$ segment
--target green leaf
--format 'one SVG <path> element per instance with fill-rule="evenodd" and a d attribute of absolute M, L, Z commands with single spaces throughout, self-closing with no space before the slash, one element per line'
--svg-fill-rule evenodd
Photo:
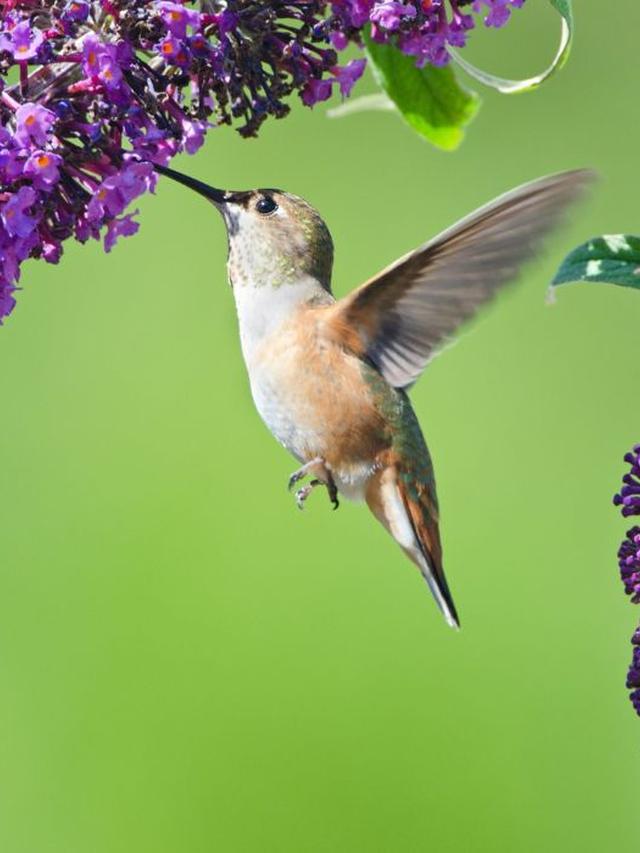
<path fill-rule="evenodd" d="M 458 52 L 451 51 L 456 63 L 475 79 L 484 84 L 505 94 L 511 94 L 529 91 L 538 87 L 548 79 L 565 64 L 569 56 L 573 36 L 574 22 L 571 0 L 550 0 L 551 4 L 562 17 L 560 44 L 553 62 L 546 70 L 539 74 L 523 80 L 512 80 L 499 77 L 478 68 L 469 62 Z"/>
<path fill-rule="evenodd" d="M 552 287 L 570 282 L 599 282 L 640 289 L 640 237 L 630 235 L 619 234 L 615 235 L 605 235 L 595 238 L 573 250 L 563 261 L 552 282 Z"/>
<path fill-rule="evenodd" d="M 473 118 L 479 107 L 479 98 L 473 93 L 461 87 L 450 67 L 438 68 L 431 66 L 417 68 L 413 57 L 408 56 L 392 45 L 375 43 L 369 36 L 365 36 L 367 54 L 376 79 L 407 123 L 422 136 L 441 149 L 452 150 L 458 147 L 463 138 L 465 125 Z"/>

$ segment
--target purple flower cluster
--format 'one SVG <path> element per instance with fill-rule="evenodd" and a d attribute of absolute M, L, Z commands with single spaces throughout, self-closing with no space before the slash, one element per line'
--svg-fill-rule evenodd
<path fill-rule="evenodd" d="M 373 40 L 385 42 L 392 38 L 394 42 L 404 53 L 415 57 L 419 67 L 429 63 L 436 66 L 446 65 L 450 60 L 449 47 L 464 47 L 467 39 L 467 33 L 475 27 L 475 20 L 468 10 L 478 13 L 485 13 L 484 22 L 487 27 L 502 27 L 509 19 L 512 8 L 522 6 L 525 0 L 434 0 L 423 0 L 419 2 L 397 2 L 391 0 L 382 2 L 365 3 L 367 2 L 333 3 L 333 7 L 346 5 L 352 9 L 368 7 L 368 19 L 371 23 L 371 32 Z M 362 19 L 359 14 L 352 23 L 356 24 Z"/>
<path fill-rule="evenodd" d="M 634 526 L 628 531 L 618 551 L 619 569 L 625 592 L 634 604 L 640 604 L 640 526 Z M 623 486 L 613 499 L 615 505 L 620 506 L 622 515 L 626 517 L 640 514 L 640 443 L 623 458 L 631 467 L 630 472 L 623 476 Z M 630 698 L 636 711 L 640 717 L 640 626 L 635 632 L 631 641 L 633 645 L 633 659 L 627 675 L 627 688 L 632 690 Z"/>
<path fill-rule="evenodd" d="M 633 647 L 633 658 L 628 672 L 626 684 L 627 688 L 631 690 L 630 699 L 637 714 L 640 716 L 640 626 L 635 632 L 631 640 Z"/>
<path fill-rule="evenodd" d="M 626 517 L 634 515 L 640 515 L 640 444 L 634 446 L 633 450 L 624 456 L 624 461 L 628 463 L 631 467 L 630 472 L 623 476 L 623 486 L 620 491 L 613 497 L 614 504 L 620 506 L 622 515 Z"/>
<path fill-rule="evenodd" d="M 622 580 L 626 594 L 631 597 L 632 603 L 636 604 L 640 603 L 640 527 L 636 526 L 629 530 L 618 551 L 618 556 L 621 580 Z"/>
<path fill-rule="evenodd" d="M 374 39 L 391 42 L 422 64 L 442 65 L 449 60 L 448 45 L 462 46 L 475 21 L 469 11 L 483 14 L 486 26 L 501 26 L 524 0 L 422 0 L 418 2 L 378 2 L 371 0 L 272 0 L 268 3 L 245 0 L 2 0 L 0 7 L 0 319 L 11 312 L 21 264 L 28 256 L 58 262 L 65 239 L 103 238 L 108 252 L 119 237 L 135 233 L 138 226 L 125 210 L 133 200 L 156 185 L 152 163 L 165 165 L 179 152 L 197 152 L 209 127 L 233 123 L 243 136 L 254 136 L 267 116 L 282 117 L 290 110 L 286 100 L 295 91 L 308 107 L 328 98 L 335 89 L 346 97 L 363 72 L 366 60 L 358 58 L 339 66 L 337 52 L 352 42 L 361 46 L 363 28 L 370 27 Z"/>

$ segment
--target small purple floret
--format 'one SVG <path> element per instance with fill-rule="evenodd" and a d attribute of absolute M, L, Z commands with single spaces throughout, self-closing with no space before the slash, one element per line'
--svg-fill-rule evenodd
<path fill-rule="evenodd" d="M 15 136 L 16 144 L 28 149 L 33 143 L 41 147 L 48 142 L 50 131 L 55 121 L 55 114 L 50 110 L 40 105 L 31 103 L 24 103 L 15 111 L 15 121 L 16 125 Z"/>
<path fill-rule="evenodd" d="M 301 97 L 304 104 L 311 107 L 317 103 L 328 100 L 331 97 L 332 89 L 331 81 L 326 79 L 313 79 L 308 81 L 302 91 Z"/>
<path fill-rule="evenodd" d="M 483 7 L 487 7 L 488 13 L 484 19 L 486 26 L 491 27 L 501 27 L 505 25 L 509 19 L 512 7 L 521 7 L 525 0 L 475 0 L 473 7 L 474 11 L 479 12 L 483 11 Z"/>
<path fill-rule="evenodd" d="M 28 214 L 28 210 L 33 206 L 37 198 L 36 193 L 32 187 L 21 186 L 0 209 L 0 218 L 9 237 L 25 238 L 30 236 L 36 227 L 37 223 L 37 218 Z"/>
<path fill-rule="evenodd" d="M 393 0 L 387 0 L 384 2 L 376 2 L 369 16 L 371 21 L 386 30 L 391 31 L 397 30 L 404 19 L 412 20 L 416 18 L 417 12 L 415 6 L 409 3 L 393 2 Z"/>
<path fill-rule="evenodd" d="M 23 174 L 26 177 L 31 178 L 34 188 L 46 191 L 51 191 L 60 179 L 60 175 L 59 168 L 62 162 L 62 158 L 59 155 L 40 150 L 36 150 L 30 155 L 25 164 Z"/>
<path fill-rule="evenodd" d="M 4 32 L 0 36 L 0 50 L 10 53 L 16 62 L 25 62 L 34 58 L 44 41 L 44 34 L 38 29 L 32 29 L 28 20 L 21 22 L 11 29 Z"/>
<path fill-rule="evenodd" d="M 159 2 L 157 7 L 168 30 L 175 36 L 180 39 L 184 39 L 187 33 L 188 27 L 195 31 L 200 27 L 202 17 L 200 13 L 179 3 L 171 2 Z"/>
<path fill-rule="evenodd" d="M 139 229 L 139 223 L 135 222 L 132 217 L 140 212 L 136 210 L 132 213 L 110 220 L 107 226 L 107 231 L 104 240 L 104 249 L 108 254 L 114 246 L 119 238 L 134 235 Z"/>
<path fill-rule="evenodd" d="M 335 67 L 332 71 L 335 78 L 339 85 L 340 92 L 343 97 L 348 97 L 355 84 L 363 74 L 366 66 L 366 60 L 362 59 L 354 59 L 346 65 L 342 67 Z"/>
<path fill-rule="evenodd" d="M 84 0 L 70 0 L 65 6 L 62 11 L 61 18 L 63 22 L 70 21 L 68 22 L 80 23 L 86 21 L 89 15 L 90 10 L 89 3 Z"/>

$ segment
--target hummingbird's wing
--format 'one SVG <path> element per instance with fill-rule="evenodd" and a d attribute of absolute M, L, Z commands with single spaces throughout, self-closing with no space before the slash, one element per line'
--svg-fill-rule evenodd
<path fill-rule="evenodd" d="M 541 240 L 555 225 L 562 212 L 596 176 L 590 170 L 574 170 L 536 180 L 499 197 L 388 267 L 335 305 L 336 326 L 352 341 L 354 330 L 363 351 L 393 387 L 406 388 L 417 379 L 427 363 L 460 325 L 473 316 L 481 305 L 491 299 L 498 289 L 516 276 L 522 264 L 534 254 Z"/>

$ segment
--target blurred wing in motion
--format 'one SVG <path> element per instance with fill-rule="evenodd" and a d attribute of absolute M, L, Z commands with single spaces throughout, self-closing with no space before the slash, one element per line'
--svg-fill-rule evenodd
<path fill-rule="evenodd" d="M 513 280 L 523 263 L 534 255 L 541 241 L 554 227 L 567 206 L 581 195 L 586 186 L 594 180 L 595 173 L 588 170 L 574 170 L 536 180 L 497 198 L 419 248 L 400 259 L 336 304 L 334 317 L 337 329 L 356 332 L 363 352 L 375 365 L 389 383 L 396 388 L 406 388 L 416 380 L 428 362 L 449 337 L 504 285 Z"/>

